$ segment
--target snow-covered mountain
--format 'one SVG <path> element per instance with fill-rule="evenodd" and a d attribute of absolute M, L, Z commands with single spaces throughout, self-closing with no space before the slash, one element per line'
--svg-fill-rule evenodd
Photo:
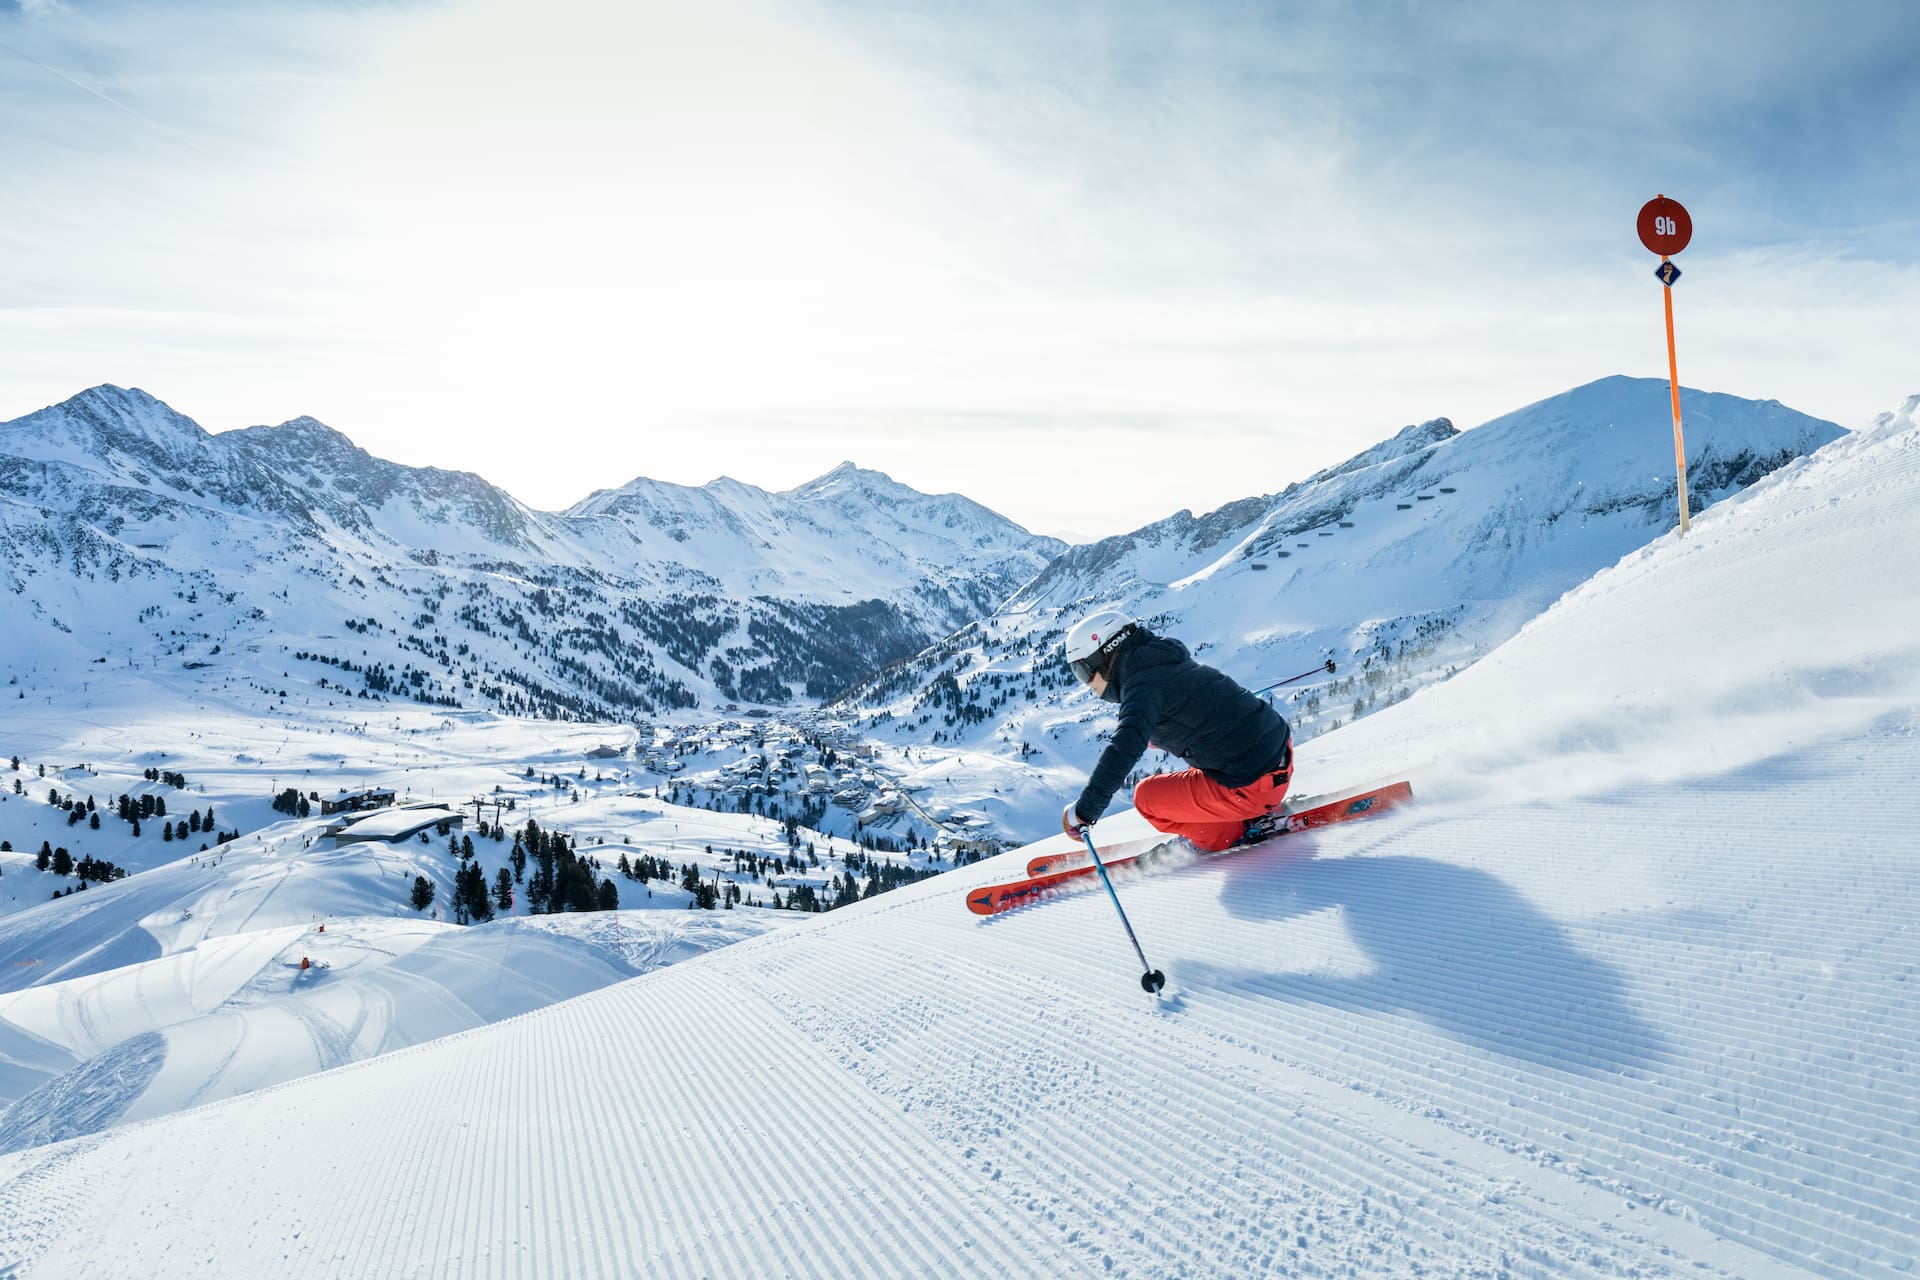
<path fill-rule="evenodd" d="M 21 605 L 4 659 L 9 680 L 47 685 L 58 671 L 89 662 L 165 664 L 263 684 L 303 676 L 345 696 L 402 694 L 442 703 L 527 713 L 615 718 L 735 699 L 776 703 L 822 697 L 991 609 L 1064 548 L 955 495 L 929 496 L 848 464 L 785 494 L 724 480 L 696 489 L 639 480 L 559 514 L 535 512 L 474 474 L 383 462 L 312 418 L 212 435 L 144 392 L 103 386 L 0 427 L 0 583 Z"/>
<path fill-rule="evenodd" d="M 373 457 L 341 433 L 310 417 L 300 417 L 276 426 L 253 426 L 210 438 L 255 465 L 258 473 L 293 487 L 307 512 L 331 526 L 406 550 L 459 555 L 481 545 L 537 556 L 563 554 L 563 538 L 550 522 L 473 473 L 404 466 Z"/>
<path fill-rule="evenodd" d="M 1068 549 L 994 614 L 857 687 L 843 703 L 898 733 L 1009 747 L 1043 760 L 1058 751 L 1085 764 L 1088 740 L 1106 728 L 1089 695 L 1068 687 L 1057 644 L 1065 625 L 1095 607 L 1119 607 L 1188 642 L 1200 656 L 1255 688 L 1298 673 L 1331 654 L 1341 672 L 1291 690 L 1282 707 L 1305 737 L 1393 701 L 1470 663 L 1595 572 L 1678 524 L 1667 382 L 1611 376 L 1461 432 L 1444 418 L 1411 426 L 1347 461 L 1270 494 L 1240 500 L 1199 518 L 1185 511 L 1132 533 Z M 1700 512 L 1845 432 L 1774 402 L 1683 390 L 1690 502 Z"/>
<path fill-rule="evenodd" d="M 1689 536 L 1650 535 L 1456 677 L 1303 745 L 1296 764 L 1305 790 L 1410 776 L 1417 801 L 1397 812 L 1117 884 L 1136 936 L 1170 986 L 1160 1001 L 1141 995 L 1136 960 L 1100 887 L 984 921 L 961 906 L 968 888 L 1018 875 L 1037 845 L 531 1013 L 322 1074 L 0 1157 L 0 1273 L 25 1277 L 174 1275 L 1171 1276 L 1845 1277 L 1896 1280 L 1920 1257 L 1913 1031 L 1920 1023 L 1920 894 L 1911 833 L 1920 816 L 1920 578 L 1893 562 L 1920 537 L 1920 399 L 1704 509 Z M 137 1019 L 140 978 L 166 1000 L 185 962 L 61 1003 L 44 995 L 9 1006 L 77 1049 L 87 1012 Z M 490 924 L 468 946 L 504 968 L 512 934 Z M 124 1064 L 146 1098 L 165 1067 L 131 1050 Z M 1096 828 L 1103 839 L 1139 835 L 1138 815 L 1120 812 Z"/>
<path fill-rule="evenodd" d="M 958 494 L 930 496 L 848 462 L 792 490 L 773 494 L 725 477 L 697 489 L 640 478 L 616 490 L 599 490 L 565 514 L 575 533 L 624 574 L 644 577 L 652 565 L 676 560 L 702 566 L 726 598 L 745 599 L 763 595 L 833 604 L 899 594 L 901 582 L 913 583 L 909 615 L 936 627 L 945 619 L 971 620 L 993 609 L 1065 546 L 1033 534 Z"/>

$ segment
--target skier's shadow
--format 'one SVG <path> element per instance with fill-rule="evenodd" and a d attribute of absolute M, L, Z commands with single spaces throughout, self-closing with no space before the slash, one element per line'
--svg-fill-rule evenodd
<path fill-rule="evenodd" d="M 1346 932 L 1371 964 L 1361 975 L 1212 968 L 1183 963 L 1183 976 L 1280 1001 L 1415 1016 L 1446 1035 L 1497 1054 L 1574 1072 L 1613 1072 L 1652 1065 L 1666 1055 L 1663 1035 L 1636 1013 L 1624 979 L 1606 962 L 1576 946 L 1565 930 L 1495 875 L 1474 868 L 1408 855 L 1314 859 L 1310 838 L 1237 857 L 1230 862 L 1222 897 L 1232 914 L 1249 920 L 1277 921 L 1338 909 Z"/>

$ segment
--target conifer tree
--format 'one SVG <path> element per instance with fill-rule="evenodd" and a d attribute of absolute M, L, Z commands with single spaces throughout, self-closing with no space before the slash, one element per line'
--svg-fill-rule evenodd
<path fill-rule="evenodd" d="M 488 895 L 484 874 L 477 862 L 465 862 L 456 877 L 456 910 L 463 921 L 470 920 L 484 923 L 493 917 L 493 907 Z"/>
<path fill-rule="evenodd" d="M 412 907 L 417 911 L 424 911 L 433 902 L 437 886 L 423 875 L 416 875 L 410 899 Z"/>

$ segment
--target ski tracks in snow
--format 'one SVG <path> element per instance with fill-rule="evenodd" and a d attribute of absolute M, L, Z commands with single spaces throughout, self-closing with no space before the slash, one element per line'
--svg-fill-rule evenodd
<path fill-rule="evenodd" d="M 1920 731 L 1901 723 L 1870 745 L 1798 750 L 1719 781 L 1498 811 L 1415 810 L 1119 886 L 1149 958 L 1168 972 L 1176 999 L 1145 998 L 1112 907 L 1098 890 L 982 921 L 961 908 L 964 890 L 1005 870 L 978 867 L 497 1025 L 112 1134 L 0 1158 L 0 1256 L 47 1275 L 905 1276 L 1121 1276 L 1898 1277 L 1913 1261 L 1920 1166 L 1911 1111 L 1920 899 L 1904 837 L 1920 816 L 1897 780 L 1920 775 Z M 1809 815 L 1806 779 L 1863 775 L 1882 801 Z M 120 1208 L 83 1231 L 53 1231 L 100 1202 Z"/>
<path fill-rule="evenodd" d="M 818 991 L 817 999 L 778 1007 L 836 1060 L 967 1162 L 970 1181 L 993 1188 L 1005 1204 L 1003 1218 L 1066 1248 L 1084 1273 L 1143 1276 L 1474 1274 L 1611 1277 L 1627 1274 L 1755 1274 L 1701 1266 L 1715 1256 L 1766 1262 L 1683 1220 L 1659 1214 L 1404 1111 L 1355 1083 L 1294 1066 L 1275 1075 L 1272 1045 L 1238 1044 L 1199 1014 L 1218 994 L 1210 990 L 1171 1013 L 1126 993 L 1124 966 L 1110 963 L 1120 938 L 1103 895 L 1078 895 L 1032 920 L 1058 944 L 1057 983 L 1020 969 L 941 964 L 908 970 L 882 947 L 855 960 L 845 938 L 825 947 L 801 984 L 785 973 L 775 989 Z M 1060 993 L 1084 978 L 1115 993 L 1088 1010 Z M 762 956 L 785 967 L 802 958 L 805 948 L 792 944 Z M 954 1029 L 995 1025 L 991 1046 Z"/>

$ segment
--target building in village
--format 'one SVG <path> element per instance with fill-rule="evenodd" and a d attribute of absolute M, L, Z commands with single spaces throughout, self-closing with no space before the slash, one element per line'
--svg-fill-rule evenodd
<path fill-rule="evenodd" d="M 388 807 L 395 803 L 397 796 L 393 789 L 375 788 L 352 791 L 342 787 L 333 797 L 318 797 L 323 815 Z"/>
<path fill-rule="evenodd" d="M 450 834 L 465 827 L 465 815 L 441 805 L 424 805 L 391 810 L 330 825 L 323 832 L 323 836 L 331 838 L 335 848 L 352 843 L 369 842 L 399 843 L 431 831 L 436 834 Z"/>

